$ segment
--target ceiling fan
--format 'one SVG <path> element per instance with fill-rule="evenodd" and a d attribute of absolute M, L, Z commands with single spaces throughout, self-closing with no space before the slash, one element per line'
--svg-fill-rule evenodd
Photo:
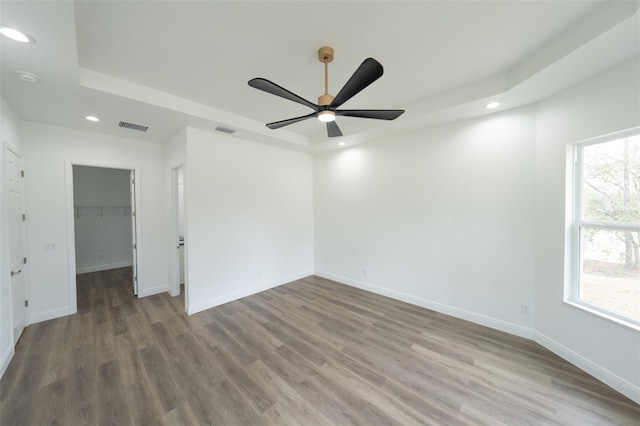
<path fill-rule="evenodd" d="M 333 48 L 324 46 L 318 50 L 318 59 L 325 65 L 325 93 L 318 98 L 318 104 L 313 103 L 264 78 L 255 78 L 248 81 L 249 86 L 292 101 L 310 107 L 314 112 L 310 114 L 266 124 L 269 129 L 276 129 L 314 117 L 321 121 L 326 123 L 328 137 L 338 137 L 343 135 L 335 121 L 336 116 L 344 116 L 373 119 L 394 120 L 402 114 L 405 110 L 381 110 L 361 109 L 355 110 L 337 109 L 343 104 L 383 75 L 383 66 L 373 58 L 367 58 L 359 67 L 335 97 L 328 93 L 328 63 L 332 62 L 334 55 Z"/>

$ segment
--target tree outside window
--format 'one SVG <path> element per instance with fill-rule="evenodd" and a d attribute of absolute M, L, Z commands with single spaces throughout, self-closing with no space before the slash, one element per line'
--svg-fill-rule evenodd
<path fill-rule="evenodd" d="M 577 277 L 577 301 L 581 302 L 640 324 L 640 134 L 636 133 L 629 136 L 597 143 L 586 143 L 577 146 L 575 193 L 576 198 L 574 227 L 577 234 L 577 248 L 579 252 L 579 273 Z"/>

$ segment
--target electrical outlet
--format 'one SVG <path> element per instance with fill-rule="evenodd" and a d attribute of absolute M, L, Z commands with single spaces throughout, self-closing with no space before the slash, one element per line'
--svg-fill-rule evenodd
<path fill-rule="evenodd" d="M 368 272 L 367 268 L 363 268 L 362 271 L 363 275 L 366 276 L 367 276 Z"/>
<path fill-rule="evenodd" d="M 44 242 L 44 250 L 56 250 L 57 248 L 57 243 L 54 241 Z"/>
<path fill-rule="evenodd" d="M 522 304 L 521 307 L 521 313 L 524 314 L 529 314 L 530 310 L 530 306 L 527 304 Z"/>

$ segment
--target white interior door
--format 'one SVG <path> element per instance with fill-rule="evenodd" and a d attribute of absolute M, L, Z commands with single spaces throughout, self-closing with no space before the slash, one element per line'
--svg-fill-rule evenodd
<path fill-rule="evenodd" d="M 137 260 L 137 228 L 136 224 L 137 220 L 136 205 L 135 176 L 135 171 L 131 169 L 130 176 L 130 183 L 131 205 L 131 219 L 132 229 L 132 255 L 133 273 L 132 282 L 134 296 L 138 294 Z"/>
<path fill-rule="evenodd" d="M 5 153 L 5 169 L 9 224 L 9 237 L 10 243 L 9 250 L 11 274 L 12 308 L 14 336 L 14 343 L 16 343 L 25 327 L 26 309 L 25 275 L 26 259 L 25 243 L 24 186 L 23 158 L 7 147 Z"/>

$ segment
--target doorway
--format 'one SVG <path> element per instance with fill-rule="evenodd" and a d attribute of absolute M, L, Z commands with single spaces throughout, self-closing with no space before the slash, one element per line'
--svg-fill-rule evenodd
<path fill-rule="evenodd" d="M 138 295 L 138 287 L 137 260 L 138 256 L 137 237 L 135 171 L 128 169 L 80 165 L 72 165 L 73 214 L 75 275 L 95 273 L 122 269 L 131 280 L 130 294 Z M 76 278 L 76 286 L 88 281 Z M 82 293 L 76 288 L 76 297 L 79 298 Z"/>
<path fill-rule="evenodd" d="M 26 326 L 26 308 L 28 304 L 25 284 L 26 266 L 25 221 L 25 203 L 23 157 L 8 147 L 5 147 L 4 158 L 4 170 L 6 182 L 6 195 L 9 226 L 9 258 L 11 274 L 11 306 L 13 330 L 13 343 L 16 344 Z"/>
<path fill-rule="evenodd" d="M 185 207 L 185 188 L 184 169 L 182 165 L 178 165 L 172 169 L 172 187 L 171 191 L 172 197 L 172 214 L 171 239 L 172 243 L 171 270 L 171 294 L 174 296 L 181 296 L 185 298 L 185 311 L 186 309 L 187 278 L 186 263 L 186 254 L 187 248 L 186 244 Z"/>

